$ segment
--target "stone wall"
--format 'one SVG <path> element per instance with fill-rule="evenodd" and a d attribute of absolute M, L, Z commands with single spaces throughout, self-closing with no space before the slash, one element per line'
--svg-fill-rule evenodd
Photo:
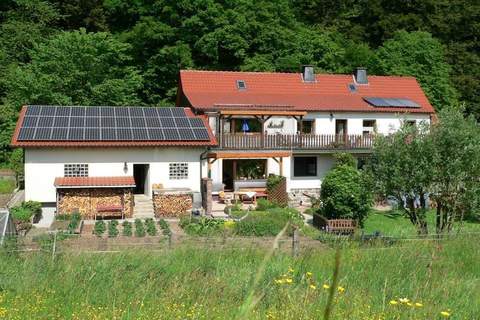
<path fill-rule="evenodd" d="M 155 215 L 157 217 L 181 217 L 187 215 L 191 211 L 193 202 L 193 198 L 191 193 L 171 193 L 153 192 L 153 203 Z"/>
<path fill-rule="evenodd" d="M 123 211 L 124 217 L 128 218 L 133 215 L 133 210 L 134 200 L 132 190 L 129 188 L 124 189 L 120 188 L 81 188 L 77 189 L 74 188 L 70 189 L 58 189 L 57 192 L 58 197 L 57 206 L 57 214 L 71 214 L 77 211 L 81 214 L 84 219 L 92 219 L 95 217 L 97 205 L 104 206 L 115 206 L 119 205 L 123 206 Z"/>
<path fill-rule="evenodd" d="M 302 205 L 305 206 L 309 206 L 311 205 L 311 201 L 310 197 L 320 198 L 320 188 L 306 188 L 304 189 L 291 189 L 289 193 L 289 206 L 293 207 L 297 207 Z"/>

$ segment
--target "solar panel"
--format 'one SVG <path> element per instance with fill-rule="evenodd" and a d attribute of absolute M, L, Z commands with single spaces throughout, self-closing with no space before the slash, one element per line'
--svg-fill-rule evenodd
<path fill-rule="evenodd" d="M 181 141 L 209 140 L 208 132 L 203 120 L 198 118 L 188 118 L 183 108 L 159 108 L 137 107 L 79 107 L 53 106 L 28 106 L 19 131 L 18 140 L 43 141 L 47 140 L 58 141 L 154 141 Z"/>
<path fill-rule="evenodd" d="M 37 129 L 33 128 L 21 128 L 19 134 L 19 140 L 33 140 L 34 138 L 35 130 Z"/>
<path fill-rule="evenodd" d="M 210 138 L 207 130 L 205 129 L 193 129 L 193 131 L 197 140 L 209 140 Z"/>
<path fill-rule="evenodd" d="M 172 114 L 175 117 L 184 117 L 186 116 L 185 112 L 183 108 L 171 108 Z"/>
<path fill-rule="evenodd" d="M 79 128 L 80 127 L 84 127 L 85 125 L 85 117 L 71 117 L 70 120 L 70 127 L 75 127 Z"/>
<path fill-rule="evenodd" d="M 85 120 L 85 126 L 87 127 L 91 127 L 96 128 L 100 127 L 100 118 L 96 117 L 86 117 Z"/>
<path fill-rule="evenodd" d="M 179 134 L 177 130 L 178 129 L 171 128 L 173 129 L 164 129 L 163 132 L 165 139 L 166 140 L 179 140 L 180 138 Z"/>
<path fill-rule="evenodd" d="M 36 140 L 49 140 L 51 135 L 52 129 L 53 128 L 37 128 L 34 138 Z"/>
<path fill-rule="evenodd" d="M 29 116 L 24 118 L 22 126 L 25 127 L 36 127 L 39 119 L 39 117 Z"/>
<path fill-rule="evenodd" d="M 133 140 L 149 140 L 148 134 L 146 129 L 132 129 Z"/>
<path fill-rule="evenodd" d="M 180 128 L 182 129 L 178 129 L 178 130 L 180 137 L 181 140 L 196 140 L 196 138 L 192 129 L 186 129 Z"/>
<path fill-rule="evenodd" d="M 418 108 L 421 106 L 420 105 L 411 100 L 402 98 L 392 98 L 370 97 L 364 97 L 363 99 L 368 103 L 374 106 L 375 107 L 401 107 L 414 108 Z"/>
<path fill-rule="evenodd" d="M 100 140 L 100 129 L 98 128 L 86 128 L 85 131 L 85 140 L 92 140 L 90 141 Z"/>
<path fill-rule="evenodd" d="M 131 118 L 132 127 L 146 127 L 145 118 L 141 118 L 135 117 L 136 118 Z"/>
<path fill-rule="evenodd" d="M 69 118 L 67 117 L 55 117 L 54 120 L 54 127 L 68 127 L 69 125 Z"/>
<path fill-rule="evenodd" d="M 160 117 L 170 117 L 174 116 L 172 114 L 171 108 L 158 108 L 158 110 L 157 110 Z"/>
<path fill-rule="evenodd" d="M 87 107 L 86 110 L 86 116 L 89 117 L 96 117 L 100 116 L 100 111 L 98 107 Z"/>
<path fill-rule="evenodd" d="M 175 123 L 176 127 L 186 128 L 190 127 L 190 123 L 188 118 L 174 118 Z"/>
<path fill-rule="evenodd" d="M 118 128 L 117 131 L 117 136 L 118 140 L 132 140 L 132 130 L 129 128 Z"/>
<path fill-rule="evenodd" d="M 160 120 L 162 127 L 167 128 L 175 128 L 175 122 L 173 118 L 160 118 Z"/>

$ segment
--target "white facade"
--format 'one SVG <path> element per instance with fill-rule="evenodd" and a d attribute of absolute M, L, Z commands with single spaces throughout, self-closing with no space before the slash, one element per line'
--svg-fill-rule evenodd
<path fill-rule="evenodd" d="M 312 134 L 325 135 L 334 135 L 336 132 L 336 120 L 347 120 L 347 134 L 356 135 L 362 135 L 364 131 L 368 131 L 373 132 L 373 128 L 364 127 L 364 120 L 375 120 L 375 133 L 387 135 L 398 130 L 404 121 L 414 121 L 418 124 L 422 122 L 430 123 L 430 114 L 424 114 L 370 113 L 310 112 L 302 119 L 314 121 Z M 319 150 L 310 150 L 303 152 L 294 150 L 291 157 L 287 157 L 283 159 L 283 173 L 287 178 L 287 191 L 298 189 L 320 189 L 322 180 L 333 165 L 334 160 L 332 155 L 333 151 Z M 269 134 L 294 134 L 298 132 L 297 121 L 294 117 L 272 117 L 265 122 L 265 132 Z M 310 177 L 294 177 L 293 158 L 297 156 L 313 156 L 317 157 L 317 175 Z M 222 160 L 218 159 L 212 166 L 212 170 L 211 177 L 213 181 L 214 189 L 220 189 L 222 185 L 222 177 L 223 173 Z M 279 164 L 271 158 L 267 160 L 267 174 L 280 174 Z M 210 116 L 210 123 L 216 123 L 215 118 Z M 207 169 L 205 165 L 204 172 L 204 178 L 206 176 Z"/>
<path fill-rule="evenodd" d="M 194 192 L 200 192 L 200 155 L 204 149 L 187 147 L 181 148 L 161 148 L 144 147 L 140 148 L 26 148 L 25 153 L 25 197 L 27 201 L 31 200 L 43 202 L 56 202 L 56 190 L 54 186 L 55 177 L 64 177 L 64 164 L 88 164 L 89 177 L 122 176 L 133 176 L 133 164 L 148 164 L 149 168 L 145 182 L 146 194 L 151 196 L 152 184 L 162 184 L 164 188 L 189 188 Z M 169 163 L 188 163 L 188 179 L 169 179 Z M 125 162 L 127 166 L 125 171 Z"/>

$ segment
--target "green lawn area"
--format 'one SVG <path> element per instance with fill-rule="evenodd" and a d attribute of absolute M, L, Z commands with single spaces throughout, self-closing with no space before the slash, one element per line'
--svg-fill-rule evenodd
<path fill-rule="evenodd" d="M 0 179 L 0 194 L 7 194 L 12 193 L 15 188 L 15 181 L 7 179 Z"/>
<path fill-rule="evenodd" d="M 50 252 L 39 252 L 20 255 L 0 253 L 0 319 L 260 319 L 322 319 L 329 292 L 323 285 L 331 285 L 335 251 L 324 246 L 294 258 L 287 252 L 277 252 L 266 260 L 264 271 L 261 266 L 267 252 L 257 248 L 232 249 L 234 248 L 214 249 L 185 246 L 160 252 L 136 250 L 107 254 L 77 253 L 60 253 L 53 263 Z M 478 255 L 480 244 L 475 238 L 462 237 L 443 241 L 440 246 L 434 241 L 415 241 L 397 244 L 393 247 L 369 247 L 365 249 L 347 245 L 342 251 L 338 285 L 343 289 L 334 288 L 333 313 L 331 319 L 341 320 L 350 319 L 444 319 L 440 312 L 450 312 L 450 319 L 477 319 L 480 312 L 480 271 L 478 267 Z M 257 304 L 253 305 L 248 297 L 252 293 Z M 57 248 L 61 252 L 61 242 Z"/>
<path fill-rule="evenodd" d="M 376 231 L 380 231 L 382 235 L 391 236 L 397 236 L 399 237 L 412 236 L 416 235 L 416 229 L 412 223 L 399 211 L 392 211 L 384 212 L 372 210 L 371 214 L 368 217 L 365 222 L 363 231 L 368 234 L 374 233 Z M 480 222 L 465 221 L 461 224 L 457 223 L 454 226 L 454 232 L 459 230 L 462 232 L 476 232 L 480 233 Z M 434 210 L 430 210 L 427 215 L 427 222 L 430 233 L 435 233 L 435 214 Z"/>

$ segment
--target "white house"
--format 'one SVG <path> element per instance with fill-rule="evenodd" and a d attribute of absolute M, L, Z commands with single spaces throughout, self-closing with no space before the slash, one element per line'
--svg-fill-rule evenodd
<path fill-rule="evenodd" d="M 193 194 L 194 202 L 200 203 L 201 178 L 212 178 L 214 192 L 264 184 L 267 176 L 272 173 L 286 176 L 287 190 L 293 200 L 303 201 L 303 194 L 318 194 L 322 179 L 333 163 L 332 153 L 339 151 L 351 152 L 361 159 L 370 152 L 375 135 L 395 132 L 404 123 L 430 122 L 434 115 L 434 110 L 416 80 L 411 77 L 367 76 L 366 69 L 359 69 L 352 75 L 314 74 L 313 67 L 305 66 L 301 73 L 235 72 L 181 70 L 176 108 L 28 106 L 22 108 L 12 142 L 12 146 L 25 148 L 25 200 L 35 200 L 60 212 L 78 210 L 90 216 L 92 212 L 117 211 L 126 216 L 132 215 L 145 199 L 149 199 L 156 194 L 155 190 L 181 190 Z"/>

